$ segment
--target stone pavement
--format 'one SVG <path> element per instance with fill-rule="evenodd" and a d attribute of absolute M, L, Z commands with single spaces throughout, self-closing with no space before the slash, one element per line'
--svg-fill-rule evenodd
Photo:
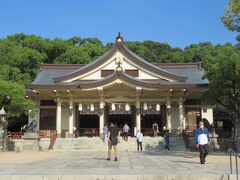
<path fill-rule="evenodd" d="M 173 175 L 176 176 L 190 176 L 199 177 L 203 175 L 209 178 L 206 179 L 215 179 L 218 175 L 220 180 L 223 174 L 229 174 L 229 165 L 227 156 L 217 155 L 213 159 L 224 157 L 222 161 L 215 161 L 202 165 L 199 162 L 198 156 L 196 153 L 184 152 L 169 152 L 165 151 L 156 153 L 152 152 L 129 152 L 127 151 L 119 152 L 119 160 L 116 162 L 112 160 L 107 162 L 106 158 L 107 152 L 83 152 L 75 151 L 73 152 L 64 152 L 60 153 L 52 152 L 52 154 L 48 152 L 40 152 L 33 154 L 29 153 L 30 159 L 31 160 L 25 161 L 23 157 L 22 164 L 19 160 L 18 156 L 23 156 L 27 159 L 29 159 L 28 153 L 21 155 L 21 153 L 9 153 L 9 156 L 16 156 L 15 160 L 10 158 L 9 164 L 7 161 L 6 154 L 0 153 L 0 180 L 1 180 L 7 177 L 2 175 L 16 175 L 22 177 L 18 175 L 38 175 L 49 176 L 56 175 L 60 177 L 62 175 L 66 176 L 67 175 L 73 177 L 81 175 L 82 179 L 107 179 L 102 177 L 105 175 L 116 176 L 128 176 L 136 177 L 136 175 L 140 176 L 165 177 Z M 44 157 L 44 153 L 49 154 Z M 43 158 L 38 158 L 38 156 L 43 156 Z M 208 159 L 212 159 L 210 155 Z M 60 180 L 63 178 L 55 178 Z M 81 178 L 73 178 L 77 180 Z M 126 180 L 130 178 L 122 178 Z M 27 177 L 22 179 L 28 179 Z"/>

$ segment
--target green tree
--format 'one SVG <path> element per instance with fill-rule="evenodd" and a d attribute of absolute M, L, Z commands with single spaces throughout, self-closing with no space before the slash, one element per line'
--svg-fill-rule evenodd
<path fill-rule="evenodd" d="M 90 62 L 91 60 L 91 58 L 88 53 L 81 48 L 77 47 L 71 47 L 70 49 L 65 52 L 65 53 L 54 59 L 54 63 L 61 64 L 86 64 Z"/>
<path fill-rule="evenodd" d="M 152 41 L 146 41 L 142 42 L 126 42 L 126 46 L 132 51 L 144 59 L 150 62 L 155 63 L 169 63 L 180 62 L 184 62 L 184 52 L 182 49 L 178 48 L 172 48 L 169 44 L 165 43 L 161 43 Z"/>
<path fill-rule="evenodd" d="M 46 58 L 46 54 L 38 52 L 37 50 L 26 47 L 20 46 L 15 42 L 11 41 L 7 39 L 2 39 L 4 40 L 0 40 L 0 67 L 3 71 L 2 73 L 0 70 L 0 77 L 5 75 L 5 80 L 7 80 L 6 77 L 6 71 L 8 71 L 9 80 L 13 81 L 15 79 L 21 79 L 22 84 L 29 83 L 29 80 L 31 80 L 36 77 L 35 76 L 39 68 L 39 63 L 43 63 Z M 27 77 L 27 79 L 25 80 L 20 78 L 21 74 L 23 74 L 22 78 Z M 17 69 L 19 70 L 18 74 L 16 73 Z M 13 77 L 14 74 L 19 77 Z M 2 69 L 6 67 L 6 70 Z M 13 70 L 11 69 L 14 68 Z M 31 77 L 30 79 L 28 78 Z"/>
<path fill-rule="evenodd" d="M 228 6 L 226 7 L 225 8 L 225 16 L 222 17 L 222 20 L 224 24 L 229 30 L 234 31 L 240 32 L 240 0 L 229 0 Z"/>
<path fill-rule="evenodd" d="M 44 63 L 47 63 L 52 64 L 56 58 L 57 58 L 64 54 L 69 49 L 70 45 L 69 45 L 65 42 L 62 40 L 58 38 L 57 38 L 52 41 L 50 41 L 50 43 L 48 51 L 46 52 L 47 56 L 46 62 L 45 60 Z"/>
<path fill-rule="evenodd" d="M 20 113 L 26 113 L 25 111 L 26 109 L 30 109 L 33 110 L 34 108 L 34 104 L 32 101 L 25 98 L 26 94 L 25 88 L 24 86 L 14 82 L 4 81 L 5 80 L 0 80 L 0 103 L 1 109 L 3 106 L 7 114 L 7 117 L 18 117 L 22 114 Z M 10 97 L 10 99 L 8 98 L 5 97 Z"/>
<path fill-rule="evenodd" d="M 238 136 L 238 132 L 240 121 L 240 115 L 239 111 L 240 105 L 240 97 L 239 93 L 240 89 L 240 56 L 239 52 L 240 48 L 238 43 L 235 48 L 229 44 L 223 48 L 220 47 L 221 51 L 221 55 L 220 55 L 218 60 L 219 62 L 212 66 L 212 70 L 210 70 L 207 76 L 210 80 L 210 95 L 215 99 L 221 104 L 226 107 L 226 109 L 230 112 L 234 126 L 234 133 L 233 131 L 234 137 L 233 136 L 234 143 L 234 147 L 237 151 L 239 148 Z M 240 0 L 229 0 L 228 5 L 225 9 L 225 15 L 221 18 L 224 24 L 229 30 L 233 31 L 240 32 Z M 214 86 L 216 88 L 215 91 L 219 93 L 214 93 L 213 90 Z M 237 36 L 237 39 L 239 42 L 240 36 Z M 221 83 L 219 77 L 223 78 Z M 218 99 L 215 95 L 219 95 Z"/>
<path fill-rule="evenodd" d="M 35 113 L 35 105 L 32 101 L 25 98 L 25 87 L 17 83 L 1 80 L 0 81 L 0 109 L 4 108 L 4 109 L 6 113 L 6 120 L 0 119 L 0 127 L 3 131 L 3 136 L 2 134 L 3 141 L 1 142 L 3 142 L 2 146 L 4 151 L 6 151 L 6 145 L 7 125 L 10 121 L 14 121 L 17 116 L 18 118 L 21 114 L 32 115 Z"/>
<path fill-rule="evenodd" d="M 201 42 L 203 43 L 196 44 L 192 44 L 186 47 L 184 53 L 185 58 L 185 62 L 203 62 L 211 57 L 215 55 L 215 51 L 216 47 L 215 47 L 209 42 Z"/>
<path fill-rule="evenodd" d="M 55 58 L 54 63 L 73 64 L 87 64 L 94 60 L 95 59 L 100 56 L 105 52 L 105 48 L 102 47 L 94 44 L 83 44 L 80 46 L 72 46 L 64 53 L 59 56 L 60 57 Z"/>
<path fill-rule="evenodd" d="M 230 44 L 226 44 L 225 46 L 218 46 L 216 51 L 216 55 L 211 57 L 205 61 L 204 68 L 206 72 L 206 76 L 210 82 L 209 86 L 209 90 L 204 94 L 205 99 L 212 103 L 217 103 L 222 105 L 228 110 L 229 114 L 232 118 L 232 121 L 234 125 L 234 148 L 238 150 L 238 128 L 240 120 L 240 59 L 240 53 L 235 47 Z"/>

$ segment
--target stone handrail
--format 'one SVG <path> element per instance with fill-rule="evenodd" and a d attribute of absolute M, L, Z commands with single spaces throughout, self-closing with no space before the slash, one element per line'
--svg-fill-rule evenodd
<path fill-rule="evenodd" d="M 79 128 L 78 131 L 79 135 L 82 136 L 99 136 L 99 128 Z"/>
<path fill-rule="evenodd" d="M 24 134 L 23 132 L 11 132 L 10 134 L 10 138 L 13 139 L 21 139 Z"/>
<path fill-rule="evenodd" d="M 39 130 L 37 133 L 40 139 L 41 138 L 50 138 L 51 134 L 51 132 L 55 132 L 55 130 Z M 11 132 L 10 134 L 10 138 L 13 139 L 22 139 L 22 138 L 24 134 L 24 132 Z"/>

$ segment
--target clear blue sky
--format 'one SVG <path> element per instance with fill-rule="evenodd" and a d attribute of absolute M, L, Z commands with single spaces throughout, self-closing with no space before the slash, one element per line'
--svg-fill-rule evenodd
<path fill-rule="evenodd" d="M 209 41 L 215 44 L 222 44 L 229 42 L 236 43 L 235 38 L 237 34 L 230 31 L 225 28 L 220 18 L 224 13 L 224 8 L 227 4 L 227 0 L 37 0 L 6 0 L 0 2 L 0 39 L 9 35 L 17 33 L 35 34 L 52 39 L 56 37 L 66 39 L 73 36 L 86 37 L 97 37 L 105 43 L 114 41 L 118 31 L 121 32 L 125 40 L 132 41 L 138 41 L 151 40 L 155 41 L 166 42 L 173 46 L 184 47 L 192 43 Z"/>

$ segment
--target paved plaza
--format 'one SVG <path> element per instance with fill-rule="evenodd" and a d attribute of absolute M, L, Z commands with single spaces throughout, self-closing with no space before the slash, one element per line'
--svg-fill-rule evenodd
<path fill-rule="evenodd" d="M 91 179 L 97 179 L 104 175 L 108 175 L 113 176 L 117 175 L 126 176 L 148 176 L 172 176 L 170 175 L 185 176 L 191 175 L 194 176 L 201 176 L 203 175 L 209 177 L 220 175 L 229 174 L 229 157 L 226 155 L 218 154 L 209 156 L 207 164 L 203 165 L 199 164 L 198 154 L 189 152 L 169 152 L 165 151 L 156 153 L 154 152 L 129 152 L 127 151 L 119 152 L 119 160 L 116 162 L 112 160 L 107 162 L 106 158 L 107 152 L 89 152 L 75 151 L 73 152 L 26 152 L 16 153 L 12 152 L 6 153 L 0 153 L 0 179 L 6 175 L 47 175 L 45 176 L 54 175 L 71 175 L 72 177 L 80 175 L 83 177 L 99 177 Z"/>

